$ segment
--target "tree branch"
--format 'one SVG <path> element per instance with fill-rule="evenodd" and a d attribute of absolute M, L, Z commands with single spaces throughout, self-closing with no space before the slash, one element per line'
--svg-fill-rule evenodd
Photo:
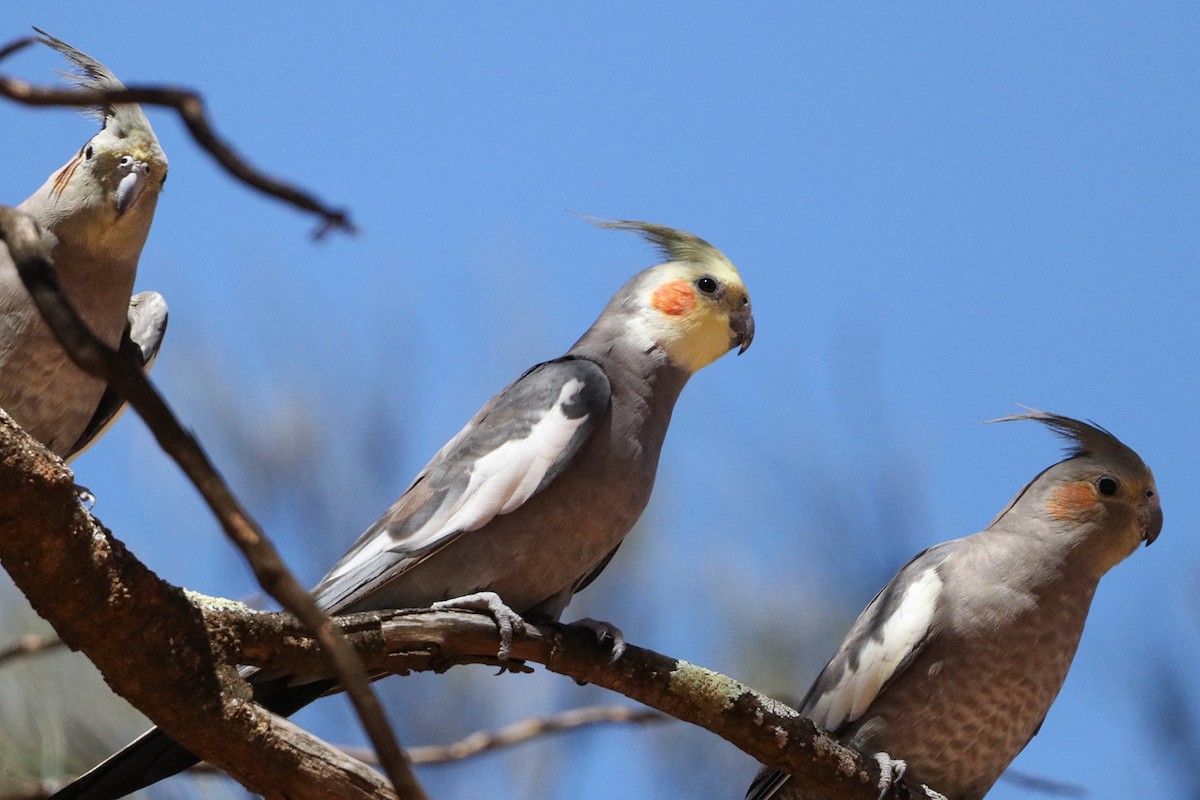
<path fill-rule="evenodd" d="M 233 602 L 190 595 L 158 579 L 90 516 L 77 500 L 71 475 L 63 464 L 0 413 L 0 561 L 42 616 L 51 622 L 67 644 L 86 653 L 117 692 L 151 715 L 171 736 L 267 798 L 384 798 L 393 796 L 374 772 L 251 702 L 249 689 L 231 666 L 234 661 L 327 676 L 332 672 L 311 632 L 288 614 L 253 611 Z M 725 676 L 631 645 L 617 663 L 590 632 L 563 626 L 540 626 L 514 641 L 513 657 L 545 664 L 552 671 L 605 687 L 718 734 L 760 761 L 788 770 L 835 800 L 875 800 L 879 768 L 788 708 Z M 373 671 L 443 670 L 460 663 L 496 664 L 499 639 L 494 623 L 485 616 L 461 612 L 398 612 L 355 614 L 337 621 Z"/>
<path fill-rule="evenodd" d="M 541 663 L 554 672 L 613 690 L 678 719 L 696 724 L 723 738 L 761 762 L 787 771 L 832 800 L 876 800 L 880 775 L 877 763 L 846 747 L 797 712 L 724 675 L 632 645 L 616 663 L 611 662 L 611 651 L 596 641 L 592 632 L 561 625 L 527 626 L 529 633 L 513 640 L 512 658 Z M 400 610 L 347 615 L 336 620 L 371 669 L 404 674 L 410 671 L 443 671 L 459 664 L 501 665 L 496 656 L 500 640 L 494 623 L 485 615 L 456 611 Z M 300 674 L 327 675 L 317 659 L 317 645 L 303 629 L 285 614 L 254 611 L 234 603 L 201 603 L 208 625 L 239 662 Z"/>
<path fill-rule="evenodd" d="M 402 797 L 423 800 L 426 796 L 417 782 L 371 688 L 358 656 L 287 568 L 277 551 L 225 484 L 196 441 L 180 424 L 141 370 L 131 359 L 124 358 L 93 335 L 66 300 L 32 219 L 14 209 L 0 208 L 0 233 L 21 278 L 44 319 L 75 364 L 88 373 L 103 379 L 124 396 L 146 423 L 164 451 L 174 459 L 196 487 L 232 541 L 246 557 L 263 589 L 301 620 L 316 635 L 356 709 L 389 777 Z"/>
<path fill-rule="evenodd" d="M 271 177 L 251 166 L 215 131 L 206 114 L 202 97 L 194 91 L 184 88 L 160 86 L 131 86 L 121 90 L 109 90 L 93 88 L 79 89 L 37 86 L 13 77 L 0 75 L 0 94 L 22 104 L 33 106 L 59 106 L 82 107 L 101 106 L 113 103 L 137 103 L 171 108 L 176 112 L 197 144 L 214 158 L 220 166 L 237 180 L 257 190 L 302 210 L 319 216 L 322 220 L 312 235 L 318 240 L 334 229 L 354 234 L 356 230 L 345 210 L 328 207 L 311 194 L 285 181 Z M 0 49 L 0 60 L 37 41 L 34 37 L 23 37 Z"/>
<path fill-rule="evenodd" d="M 40 614 L 52 623 L 68 646 L 85 652 L 115 691 L 146 712 L 183 745 L 218 764 L 246 786 L 271 798 L 327 798 L 331 795 L 362 800 L 394 797 L 382 777 L 249 701 L 250 690 L 209 640 L 204 616 L 180 590 L 158 579 L 88 514 L 76 498 L 73 477 L 63 463 L 25 433 L 6 414 L 0 413 L 0 562 Z"/>
<path fill-rule="evenodd" d="M 62 640 L 54 636 L 43 637 L 34 635 L 27 635 L 20 638 L 14 643 L 0 650 L 0 666 L 26 656 L 55 651 L 64 646 Z"/>
<path fill-rule="evenodd" d="M 670 716 L 654 710 L 624 706 L 609 705 L 576 708 L 547 716 L 522 720 L 494 731 L 479 731 L 449 745 L 413 747 L 409 749 L 409 756 L 414 764 L 422 765 L 450 763 L 490 751 L 515 745 L 553 734 L 605 723 L 645 724 L 673 721 Z M 362 761 L 362 754 L 347 750 Z"/>

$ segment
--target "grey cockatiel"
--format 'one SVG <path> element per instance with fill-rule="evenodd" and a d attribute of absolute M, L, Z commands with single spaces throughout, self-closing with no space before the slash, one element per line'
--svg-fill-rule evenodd
<path fill-rule="evenodd" d="M 397 502 L 365 533 L 313 591 L 320 605 L 331 613 L 398 607 L 483 607 L 492 612 L 503 629 L 521 626 L 520 617 L 557 621 L 571 598 L 601 571 L 642 512 L 651 493 L 660 450 L 677 397 L 690 376 L 736 346 L 745 351 L 754 336 L 750 300 L 737 270 L 719 251 L 691 234 L 641 222 L 616 221 L 597 224 L 642 233 L 669 259 L 636 275 L 613 297 L 594 324 L 563 357 L 534 366 L 486 404 L 428 463 Z M 156 728 L 54 797 L 99 799 L 118 797 L 188 767 L 197 760 Z M 256 701 L 281 714 L 292 713 L 332 688 L 329 681 L 303 683 L 260 674 L 254 682 Z M 612 636 L 619 653 L 620 633 L 601 623 L 591 624 Z"/>
<path fill-rule="evenodd" d="M 856 749 L 903 760 L 908 785 L 925 784 L 952 800 L 981 799 L 1012 760 L 1035 735 L 1065 679 L 1082 632 L 1092 598 L 1101 577 L 1143 543 L 1152 543 L 1161 531 L 1162 514 L 1153 475 L 1137 454 L 1103 429 L 1062 416 L 1035 412 L 1005 419 L 1036 419 L 1070 441 L 1069 456 L 1032 479 L 984 531 L 930 548 L 909 562 L 866 608 L 802 702 L 799 711 Z M 746 794 L 752 800 L 817 798 L 780 771 L 763 769 Z"/>
<path fill-rule="evenodd" d="M 166 326 L 166 303 L 160 295 L 148 291 L 131 298 L 139 257 L 146 239 L 167 171 L 167 161 L 143 111 L 136 105 L 115 105 L 100 110 L 103 126 L 66 165 L 52 174 L 43 186 L 17 207 L 37 221 L 67 296 L 91 330 L 109 345 L 128 351 L 150 369 Z M 101 382 L 75 367 L 41 319 L 5 252 L 0 259 L 0 404 L 24 429 L 60 456 L 69 459 L 83 450 L 112 423 L 123 404 Z M 100 63 L 42 31 L 40 41 L 64 54 L 80 72 L 77 83 L 90 88 L 123 88 L 121 82 Z"/>

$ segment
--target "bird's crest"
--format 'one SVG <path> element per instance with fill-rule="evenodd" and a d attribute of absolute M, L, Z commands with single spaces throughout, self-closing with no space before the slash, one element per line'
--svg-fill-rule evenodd
<path fill-rule="evenodd" d="M 38 41 L 62 53 L 76 68 L 75 72 L 56 71 L 61 75 L 82 88 L 103 90 L 124 89 L 125 85 L 106 67 L 98 61 L 57 38 L 34 26 Z M 112 104 L 89 109 L 87 113 L 99 119 L 106 128 L 112 123 L 117 123 L 116 135 L 122 135 L 129 130 L 138 129 L 150 131 L 150 125 L 140 107 L 135 104 Z"/>
<path fill-rule="evenodd" d="M 686 261 L 704 264 L 717 264 L 732 269 L 733 265 L 721 251 L 703 239 L 687 232 L 661 225 L 642 221 L 605 219 L 582 215 L 578 215 L 597 227 L 609 229 L 630 231 L 641 236 L 649 242 L 665 261 Z"/>
<path fill-rule="evenodd" d="M 1064 416 L 1042 411 L 1021 405 L 1028 413 L 1011 415 L 988 421 L 988 423 L 1024 420 L 1033 420 L 1043 424 L 1056 434 L 1068 441 L 1065 449 L 1070 458 L 1111 453 L 1115 449 L 1126 451 L 1130 449 L 1107 430 L 1093 422 L 1085 422 Z"/>

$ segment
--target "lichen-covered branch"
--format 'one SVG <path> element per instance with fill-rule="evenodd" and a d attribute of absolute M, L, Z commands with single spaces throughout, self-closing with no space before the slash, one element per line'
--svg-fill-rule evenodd
<path fill-rule="evenodd" d="M 792 709 L 724 675 L 632 645 L 616 663 L 611 662 L 611 650 L 596 642 L 593 632 L 565 626 L 530 626 L 528 635 L 514 639 L 512 658 L 543 664 L 553 672 L 608 688 L 681 720 L 704 727 L 764 763 L 787 770 L 831 800 L 876 800 L 879 770 L 875 761 L 847 748 Z M 400 673 L 426 670 L 443 671 L 461 663 L 497 664 L 499 640 L 495 626 L 487 616 L 455 611 L 402 610 L 348 615 L 337 620 L 370 669 Z M 244 607 L 202 603 L 208 623 L 239 661 L 272 669 L 324 675 L 311 637 L 285 615 L 252 611 Z"/>
<path fill-rule="evenodd" d="M 118 102 L 137 103 L 167 107 L 176 111 L 197 144 L 206 151 L 234 178 L 259 191 L 321 218 L 321 222 L 313 234 L 318 240 L 334 228 L 351 234 L 356 230 L 345 210 L 328 207 L 311 194 L 285 181 L 271 177 L 251 166 L 215 131 L 207 116 L 201 96 L 192 90 L 165 86 L 131 86 L 122 90 L 82 89 L 37 86 L 10 76 L 0 75 L 0 95 L 27 105 L 81 107 L 100 106 Z M 0 60 L 36 41 L 33 37 L 23 37 L 0 49 Z"/>

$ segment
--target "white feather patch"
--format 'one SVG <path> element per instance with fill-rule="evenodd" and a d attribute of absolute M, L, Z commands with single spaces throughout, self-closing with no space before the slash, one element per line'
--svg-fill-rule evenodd
<path fill-rule="evenodd" d="M 551 467 L 559 458 L 586 417 L 569 418 L 563 413 L 562 406 L 573 399 L 584 387 L 584 381 L 571 378 L 563 387 L 557 400 L 544 417 L 532 426 L 527 437 L 509 441 L 478 459 L 472 466 L 468 485 L 453 505 L 439 509 L 423 525 L 401 540 L 405 549 L 419 550 L 454 532 L 476 530 L 498 515 L 513 512 L 533 495 Z M 364 544 L 353 557 L 337 567 L 325 580 L 351 573 L 361 566 L 396 548 L 397 542 L 387 535 L 379 535 L 374 541 Z"/>
<path fill-rule="evenodd" d="M 866 641 L 858 655 L 856 669 L 848 666 L 838 683 L 820 697 L 812 710 L 811 718 L 825 729 L 834 730 L 861 717 L 878 695 L 881 688 L 895 673 L 898 666 L 927 634 L 943 584 L 935 569 L 931 568 L 906 589 L 899 603 L 877 634 Z"/>
<path fill-rule="evenodd" d="M 454 512 L 442 527 L 446 531 L 460 530 L 469 531 L 480 528 L 497 515 L 509 513 L 522 505 L 537 489 L 552 465 L 556 462 L 585 418 L 569 419 L 561 408 L 583 389 L 584 383 L 576 378 L 566 382 L 556 402 L 544 417 L 531 428 L 528 436 L 507 442 L 477 460 L 473 468 L 469 484 Z"/>

